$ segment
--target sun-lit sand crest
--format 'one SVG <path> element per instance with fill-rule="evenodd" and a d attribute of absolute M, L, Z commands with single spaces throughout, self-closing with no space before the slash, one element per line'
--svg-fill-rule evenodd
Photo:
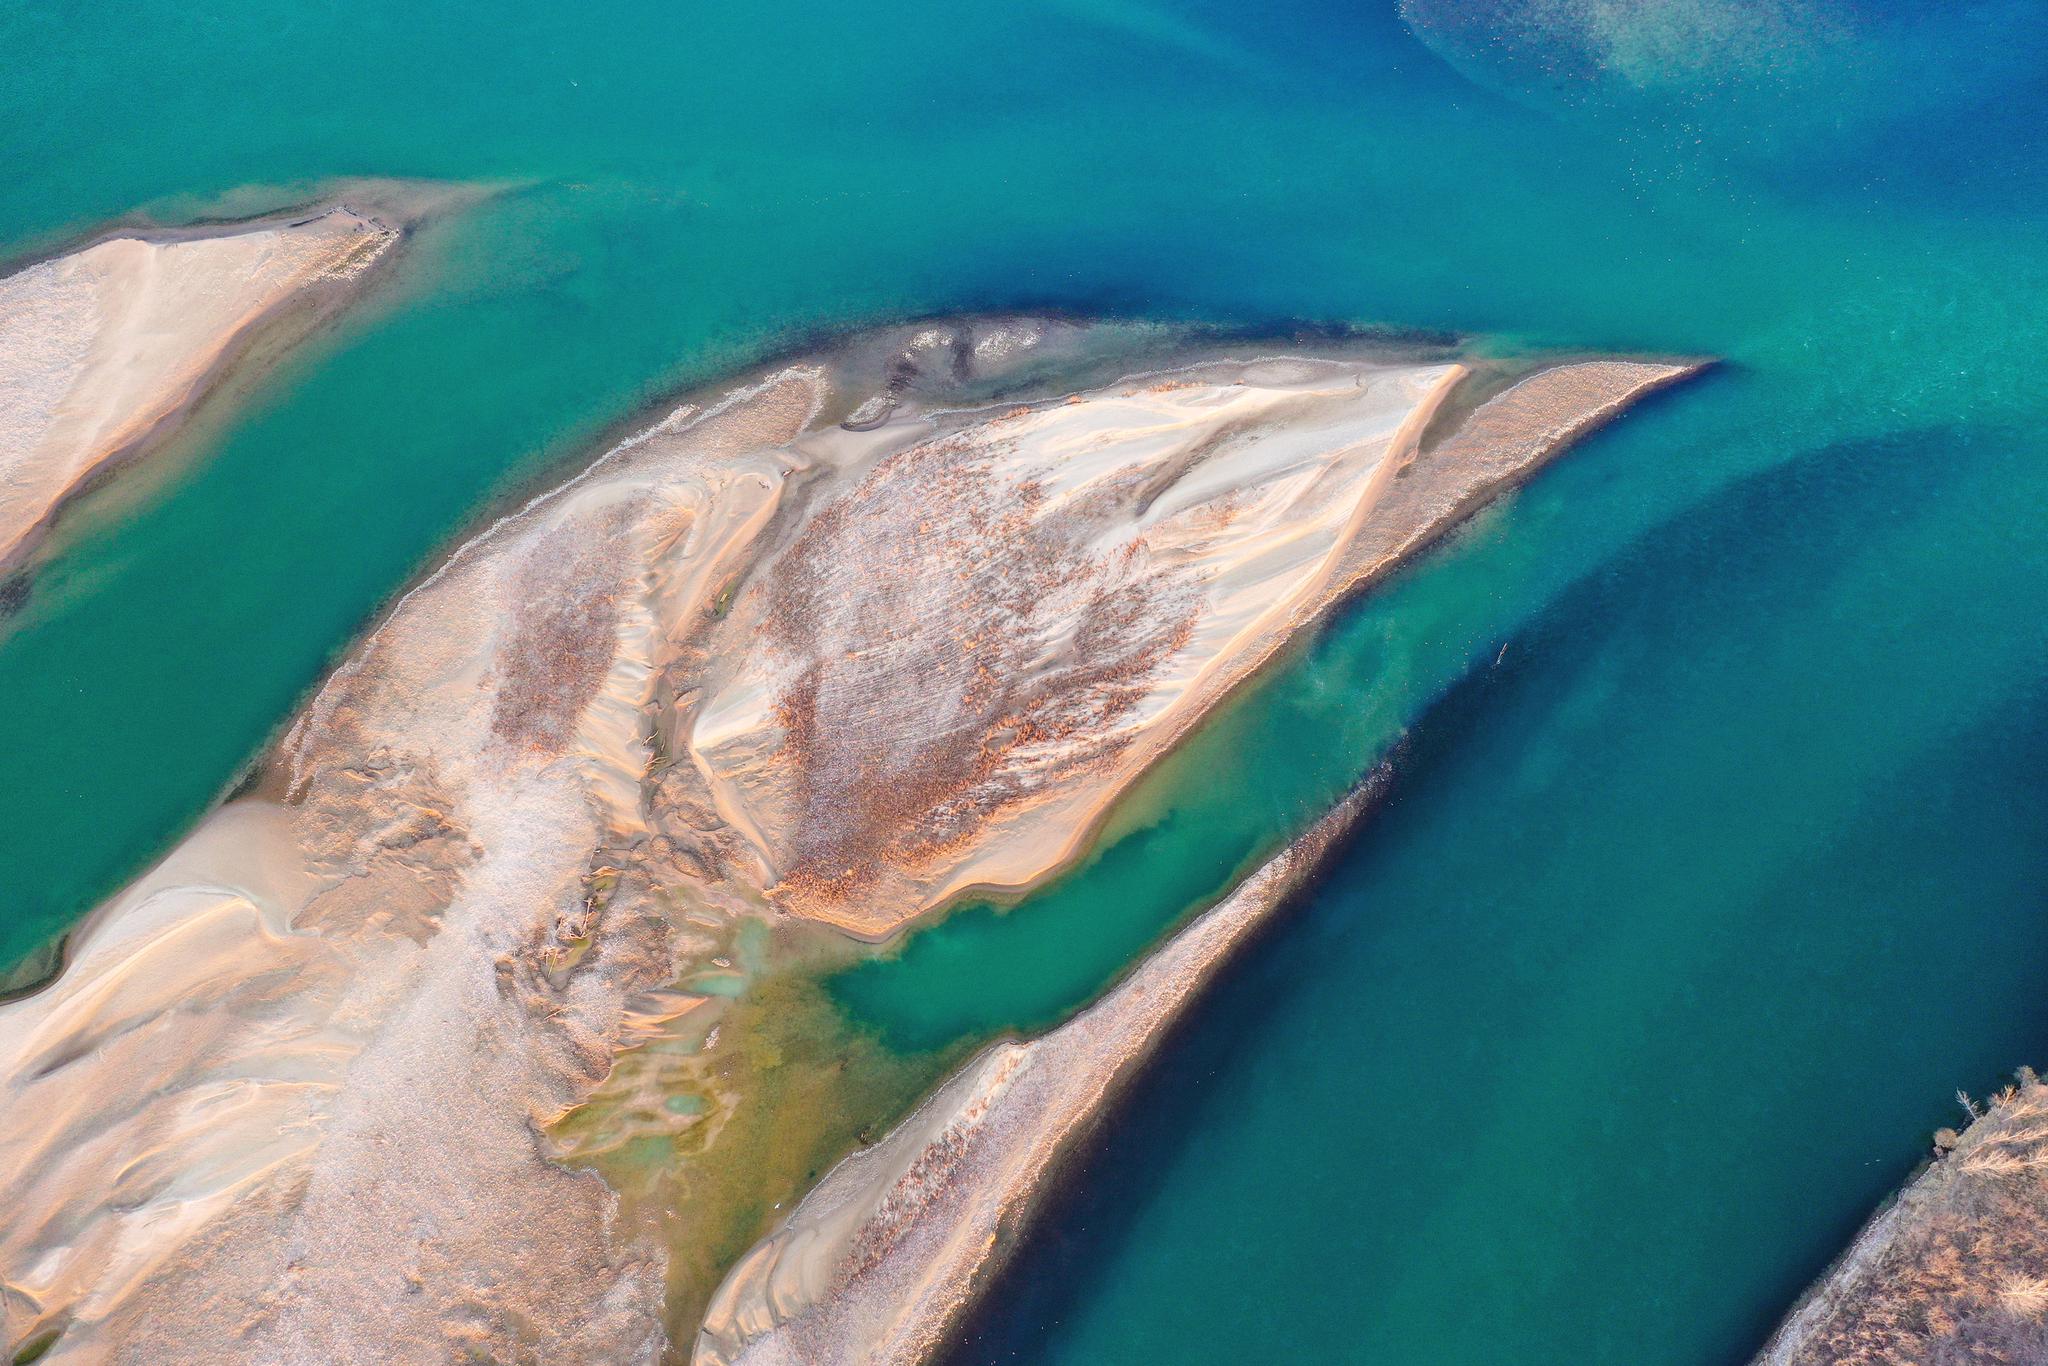
<path fill-rule="evenodd" d="M 546 1131 L 588 1103 L 621 1051 L 683 1014 L 725 1005 L 709 978 L 742 924 L 808 922 L 879 937 L 976 886 L 1019 890 L 1071 859 L 1110 801 L 1218 699 L 1342 595 L 1682 366 L 1598 361 L 1541 371 L 1424 441 L 1465 369 L 1332 342 L 1317 357 L 1167 338 L 1156 332 L 1007 319 L 903 329 L 830 350 L 677 409 L 573 480 L 493 525 L 411 592 L 312 701 L 253 784 L 81 930 L 60 978 L 0 1014 L 0 1277 L 10 1343 L 57 1335 L 50 1359 L 443 1360 L 466 1353 L 626 1361 L 687 1353 L 691 1325 L 670 1322 L 666 1239 L 621 1219 L 618 1197 L 594 1172 L 561 1167 Z"/>
<path fill-rule="evenodd" d="M 98 472 L 156 434 L 194 398 L 258 323 L 317 288 L 343 286 L 362 275 L 400 236 L 395 227 L 339 206 L 296 219 L 159 235 L 114 237 L 0 277 L 0 570 L 20 560 L 65 500 Z"/>

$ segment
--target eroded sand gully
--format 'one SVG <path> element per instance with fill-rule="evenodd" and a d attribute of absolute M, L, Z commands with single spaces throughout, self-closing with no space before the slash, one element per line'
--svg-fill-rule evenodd
<path fill-rule="evenodd" d="M 399 239 L 398 229 L 347 208 L 332 208 L 295 219 L 153 238 L 118 236 L 0 277 L 0 571 L 19 562 L 65 500 L 100 470 L 164 427 L 187 404 L 258 323 L 310 292 L 341 289 L 357 279 Z"/>
<path fill-rule="evenodd" d="M 1529 378 L 1423 451 L 1423 426 L 1464 372 L 1332 344 L 1324 357 L 1232 358 L 1156 332 L 1004 319 L 899 329 L 786 365 L 676 411 L 470 542 L 406 597 L 307 707 L 248 794 L 228 804 L 83 929 L 58 980 L 0 1011 L 0 1287 L 10 1346 L 58 1333 L 50 1360 L 444 1361 L 464 1355 L 629 1362 L 687 1350 L 688 1328 L 665 1323 L 669 1246 L 693 1232 L 627 1218 L 603 1179 L 558 1165 L 553 1129 L 655 1036 L 701 1048 L 729 997 L 733 947 L 746 927 L 806 920 L 879 936 L 970 886 L 1022 887 L 1070 855 L 1110 800 L 1222 693 L 1344 590 L 1631 398 L 1684 368 L 1600 361 Z M 1104 384 L 1161 354 L 1177 368 Z"/>

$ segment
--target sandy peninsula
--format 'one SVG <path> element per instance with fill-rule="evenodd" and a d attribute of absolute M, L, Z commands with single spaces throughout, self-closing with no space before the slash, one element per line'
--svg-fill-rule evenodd
<path fill-rule="evenodd" d="M 2048 1360 L 2048 1146 L 2048 1087 L 2025 1068 L 2014 1082 L 1979 1108 L 1963 1132 L 1939 1132 L 1932 1161 L 1863 1229 L 1850 1248 L 1804 1298 L 1758 1358 L 1758 1366 L 1945 1366 L 1951 1363 L 2006 1363 L 2015 1366 Z"/>
<path fill-rule="evenodd" d="M 571 478 L 483 529 L 403 597 L 309 703 L 249 788 L 80 929 L 57 980 L 0 1012 L 0 1307 L 8 1345 L 51 1343 L 48 1361 L 438 1362 L 463 1358 L 648 1361 L 687 1355 L 696 1321 L 671 1322 L 670 1249 L 694 1231 L 634 1223 L 596 1171 L 563 1166 L 548 1134 L 681 1018 L 705 1048 L 733 999 L 733 945 L 745 927 L 880 937 L 975 887 L 1023 888 L 1073 856 L 1108 804 L 1216 701 L 1340 598 L 1638 396 L 1687 373 L 1685 366 L 1596 360 L 1535 369 L 1482 403 L 1447 405 L 1472 371 L 1453 358 L 1334 338 L 1292 345 L 1014 317 L 883 330 L 777 364 L 677 404 Z M 716 1135 L 728 1114 L 666 1116 Z M 746 1162 L 712 1143 L 696 1161 Z"/>
<path fill-rule="evenodd" d="M 726 661 L 703 674 L 701 699 L 676 713 L 671 751 L 691 758 L 684 778 L 742 842 L 719 852 L 784 910 L 879 939 L 971 888 L 1016 892 L 1069 862 L 1107 805 L 1215 703 L 1334 603 L 1629 401 L 1685 372 L 1682 367 L 1600 361 L 1542 371 L 1495 399 L 1444 444 L 1423 450 L 1420 436 L 1467 371 L 1461 364 L 1389 365 L 1282 356 L 1163 372 L 1065 401 L 978 413 L 967 426 L 900 420 L 856 437 L 833 437 L 847 488 L 764 562 L 763 591 L 741 597 L 711 651 Z"/>
<path fill-rule="evenodd" d="M 110 237 L 0 278 L 0 573 L 19 564 L 66 500 L 115 463 L 161 436 L 265 325 L 289 309 L 336 302 L 399 239 L 399 229 L 346 207 L 333 207 L 283 219 L 174 232 Z"/>

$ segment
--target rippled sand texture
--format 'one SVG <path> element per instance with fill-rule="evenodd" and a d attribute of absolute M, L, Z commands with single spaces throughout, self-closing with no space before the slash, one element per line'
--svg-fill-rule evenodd
<path fill-rule="evenodd" d="M 876 938 L 971 886 L 1022 887 L 1068 858 L 1110 796 L 1325 603 L 1352 532 L 1461 370 L 1455 366 L 1377 367 L 1288 359 L 1193 374 L 995 414 L 958 431 L 887 427 L 867 440 L 888 443 L 774 560 L 761 590 L 740 600 L 712 652 L 724 660 L 678 748 L 686 746 L 720 817 L 746 841 L 739 855 L 786 909 Z"/>
<path fill-rule="evenodd" d="M 744 862 L 784 909 L 879 938 L 970 887 L 1021 888 L 1069 859 L 1107 803 L 1214 703 L 1334 600 L 1638 394 L 1682 372 L 1670 366 L 1601 361 L 1539 373 L 1485 407 L 1440 447 L 1417 454 L 1420 433 L 1464 370 L 1291 358 L 1197 369 L 1069 402 L 1011 409 L 958 431 L 900 435 L 806 525 L 714 640 L 713 656 L 738 662 L 719 669 L 676 748 L 688 750 L 720 819 L 745 838 Z"/>
<path fill-rule="evenodd" d="M 1072 852 L 1107 800 L 1215 697 L 1353 580 L 1599 415 L 1680 369 L 1599 363 L 1525 382 L 1519 418 L 1417 451 L 1421 429 L 1460 371 L 1356 356 L 1208 361 L 1174 373 L 989 407 L 947 408 L 1057 355 L 1102 345 L 1095 331 L 1024 321 L 901 330 L 788 365 L 674 411 L 571 481 L 490 527 L 412 591 L 308 705 L 248 793 L 223 808 L 81 931 L 56 982 L 0 1010 L 0 1291 L 9 1344 L 60 1333 L 49 1360 L 443 1361 L 462 1358 L 635 1361 L 662 1355 L 665 1246 L 622 1225 L 617 1198 L 598 1176 L 557 1166 L 539 1132 L 588 1099 L 621 1050 L 701 1003 L 689 984 L 718 963 L 738 924 L 789 913 L 878 934 L 975 882 L 1023 885 Z"/>
<path fill-rule="evenodd" d="M 1372 797 L 1370 784 L 1345 801 L 1142 964 L 1130 978 L 1068 1023 L 1033 1041 L 1000 1043 L 981 1054 L 884 1140 L 841 1163 L 803 1200 L 779 1229 L 736 1266 L 710 1306 L 693 1355 L 696 1366 L 850 1366 L 854 1363 L 915 1362 L 931 1356 L 1019 1233 L 1049 1174 L 1213 972 L 1321 862 Z"/>
<path fill-rule="evenodd" d="M 154 434 L 196 396 L 257 323 L 314 286 L 353 280 L 391 246 L 399 234 L 376 221 L 339 207 L 299 221 L 160 239 L 117 237 L 0 278 L 0 570 L 18 561 L 64 501 L 99 470 Z"/>
<path fill-rule="evenodd" d="M 1829 1274 L 1810 1292 L 1758 1359 L 1761 1366 L 1937 1366 L 1944 1363 L 2034 1363 L 2048 1360 L 2048 1148 L 2048 1089 L 2028 1070 L 1959 1135 L 1944 1131 L 1933 1163 L 1867 1226 Z"/>

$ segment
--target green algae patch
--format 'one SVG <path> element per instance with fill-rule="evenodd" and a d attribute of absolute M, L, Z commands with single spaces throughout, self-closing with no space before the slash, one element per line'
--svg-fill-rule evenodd
<path fill-rule="evenodd" d="M 62 1336 L 62 1328 L 52 1328 L 29 1339 L 11 1356 L 11 1366 L 26 1366 L 42 1359 L 51 1351 Z"/>
<path fill-rule="evenodd" d="M 694 975 L 684 981 L 684 989 L 709 996 L 735 998 L 742 994 L 746 985 L 746 979 L 742 974 L 731 972 L 707 972 Z"/>
<path fill-rule="evenodd" d="M 685 989 L 704 993 L 711 977 L 733 994 L 703 996 L 652 1040 L 618 1057 L 612 1073 L 591 1098 L 552 1127 L 549 1134 L 569 1165 L 596 1171 L 619 1195 L 623 1229 L 662 1245 L 668 1257 L 666 1314 L 671 1341 L 685 1351 L 711 1295 L 730 1267 L 845 1154 L 881 1135 L 965 1055 L 967 1044 L 917 1053 L 893 1052 L 872 1031 L 854 1027 L 821 983 L 821 975 L 864 950 L 806 928 L 777 932 L 769 945 L 746 945 L 741 959 L 760 956 L 758 973 L 695 974 Z"/>

